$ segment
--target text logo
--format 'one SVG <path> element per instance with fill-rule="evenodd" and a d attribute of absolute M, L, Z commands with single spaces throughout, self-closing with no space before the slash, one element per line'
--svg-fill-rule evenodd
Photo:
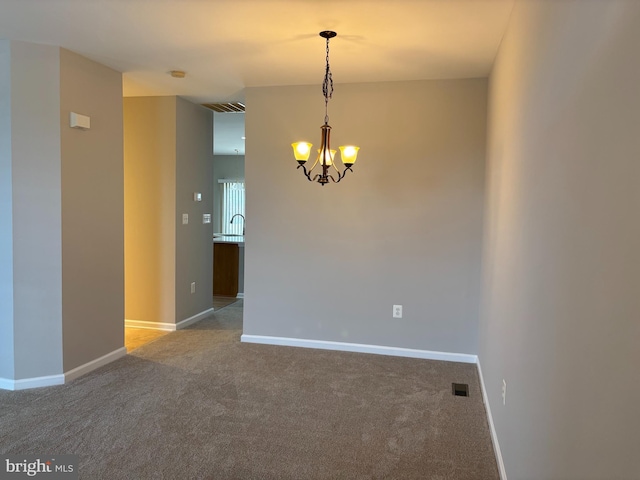
<path fill-rule="evenodd" d="M 0 480 L 25 479 L 70 480 L 78 480 L 78 455 L 55 455 L 51 456 L 39 455 L 2 455 L 0 458 Z"/>

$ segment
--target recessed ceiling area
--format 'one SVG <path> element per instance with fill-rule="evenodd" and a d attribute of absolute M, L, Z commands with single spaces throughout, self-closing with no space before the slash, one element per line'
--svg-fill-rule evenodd
<path fill-rule="evenodd" d="M 335 83 L 373 82 L 449 78 L 484 77 L 488 75 L 513 5 L 513 0 L 306 0 L 112 0 L 0 0 L 0 38 L 62 46 L 123 73 L 124 96 L 180 95 L 196 103 L 242 101 L 244 87 L 320 84 L 323 76 L 324 44 L 317 32 L 334 29 L 339 35 L 332 40 L 331 64 Z M 174 78 L 169 74 L 173 70 L 186 71 L 186 78 Z"/>

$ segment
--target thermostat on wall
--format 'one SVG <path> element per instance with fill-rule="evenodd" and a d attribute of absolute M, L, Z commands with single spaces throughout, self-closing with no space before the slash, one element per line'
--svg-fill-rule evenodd
<path fill-rule="evenodd" d="M 70 112 L 70 127 L 79 129 L 86 130 L 90 129 L 90 117 L 73 112 Z"/>

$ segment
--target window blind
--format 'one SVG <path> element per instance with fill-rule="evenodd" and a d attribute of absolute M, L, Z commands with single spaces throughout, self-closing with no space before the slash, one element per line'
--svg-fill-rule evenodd
<path fill-rule="evenodd" d="M 244 221 L 241 217 L 236 217 L 233 224 L 230 223 L 234 214 L 245 214 L 245 193 L 244 182 L 234 181 L 222 181 L 223 190 L 222 209 L 222 233 L 233 234 L 243 234 Z"/>

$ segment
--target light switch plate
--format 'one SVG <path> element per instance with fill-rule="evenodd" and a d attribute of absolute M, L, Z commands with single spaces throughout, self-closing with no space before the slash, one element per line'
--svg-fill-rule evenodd
<path fill-rule="evenodd" d="M 188 214 L 184 213 L 183 215 L 182 213 L 182 224 L 184 225 L 188 224 L 189 220 L 189 218 Z"/>
<path fill-rule="evenodd" d="M 196 202 L 200 202 L 202 199 L 201 193 L 199 192 L 194 192 L 193 196 L 193 200 Z"/>
<path fill-rule="evenodd" d="M 211 214 L 203 214 L 203 224 L 207 224 L 211 223 Z"/>

